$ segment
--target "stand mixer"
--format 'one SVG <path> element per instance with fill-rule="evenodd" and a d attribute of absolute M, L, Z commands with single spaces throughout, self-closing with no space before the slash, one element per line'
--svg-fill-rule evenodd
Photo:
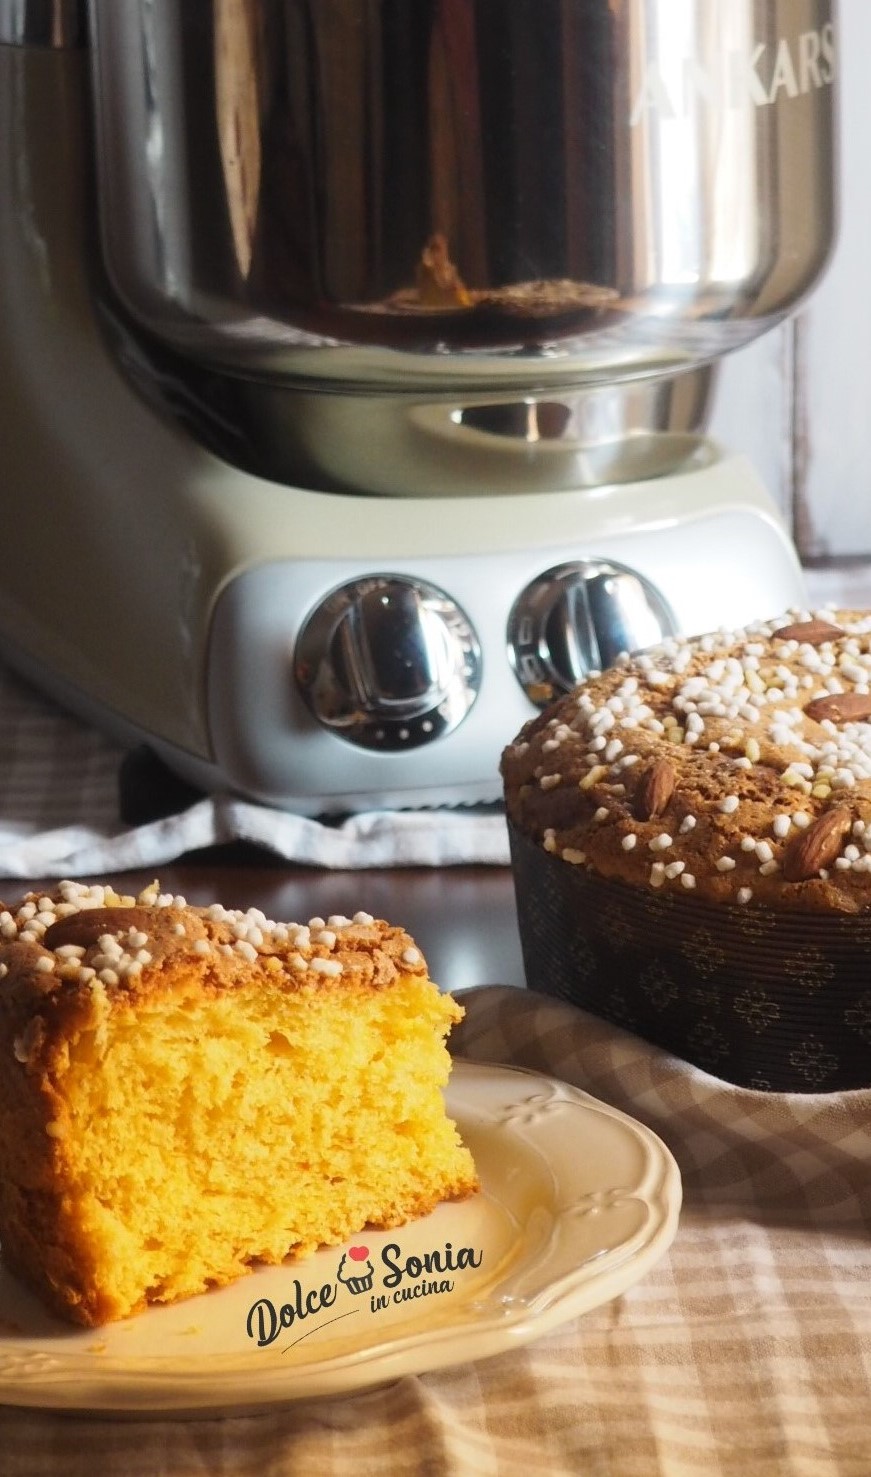
<path fill-rule="evenodd" d="M 830 0 L 89 0 L 0 0 L 0 502 L 6 535 L 0 598 L 0 651 L 66 705 L 129 742 L 146 742 L 186 779 L 308 813 L 495 799 L 500 747 L 541 704 L 626 648 L 774 614 L 804 599 L 799 564 L 775 508 L 750 466 L 703 435 L 712 362 L 784 319 L 818 279 L 832 246 L 834 25 Z"/>

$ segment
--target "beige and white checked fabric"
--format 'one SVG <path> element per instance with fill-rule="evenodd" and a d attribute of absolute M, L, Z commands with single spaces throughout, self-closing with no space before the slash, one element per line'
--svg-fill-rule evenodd
<path fill-rule="evenodd" d="M 574 1006 L 531 992 L 492 986 L 463 995 L 467 1016 L 453 1038 L 454 1051 L 473 1058 L 523 1065 L 573 1083 L 646 1123 L 667 1142 L 680 1165 L 686 1200 L 721 1213 L 859 1228 L 871 1233 L 871 1089 L 831 1094 L 770 1093 L 735 1087 Z"/>
<path fill-rule="evenodd" d="M 468 1018 L 455 1037 L 461 1053 L 520 1064 L 565 1077 L 651 1123 L 669 1143 L 684 1169 L 686 1201 L 676 1241 L 661 1262 L 629 1292 L 527 1347 L 356 1395 L 226 1420 L 122 1422 L 55 1416 L 48 1412 L 0 1411 L 0 1467 L 5 1477 L 93 1477 L 211 1477 L 532 1477 L 867 1477 L 871 1470 L 871 1247 L 867 1200 L 869 1094 L 761 1102 L 759 1094 L 724 1086 L 565 1004 L 509 989 L 479 989 L 463 995 Z"/>
<path fill-rule="evenodd" d="M 489 810 L 369 811 L 331 825 L 218 793 L 201 798 L 179 814 L 132 827 L 122 824 L 119 802 L 119 774 L 125 750 L 51 702 L 0 665 L 0 878 L 75 877 L 160 865 L 190 851 L 232 841 L 250 842 L 296 863 L 341 869 L 471 864 L 506 865 L 509 841 L 503 816 Z"/>

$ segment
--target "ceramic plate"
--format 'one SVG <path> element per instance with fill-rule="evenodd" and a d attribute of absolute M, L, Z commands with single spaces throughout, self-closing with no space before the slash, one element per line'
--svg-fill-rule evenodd
<path fill-rule="evenodd" d="M 0 1403 L 116 1413 L 227 1413 L 355 1390 L 504 1351 L 528 1341 L 621 1293 L 643 1276 L 668 1248 L 676 1229 L 681 1195 L 678 1168 L 660 1140 L 640 1124 L 563 1083 L 517 1069 L 457 1061 L 447 1095 L 448 1107 L 475 1159 L 483 1189 L 467 1201 L 443 1204 L 425 1218 L 391 1231 L 367 1230 L 343 1247 L 324 1249 L 305 1261 L 257 1270 L 232 1286 L 95 1331 L 74 1329 L 51 1317 L 7 1272 L 0 1270 Z"/>

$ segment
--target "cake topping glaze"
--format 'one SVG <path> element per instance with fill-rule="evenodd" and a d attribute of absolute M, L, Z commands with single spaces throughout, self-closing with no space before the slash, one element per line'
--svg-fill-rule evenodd
<path fill-rule="evenodd" d="M 158 967 L 165 959 L 188 955 L 220 981 L 226 982 L 240 962 L 280 968 L 302 987 L 306 979 L 316 984 L 342 976 L 350 981 L 382 985 L 401 973 L 426 974 L 426 963 L 408 934 L 360 910 L 351 917 L 337 914 L 303 923 L 271 921 L 260 909 L 239 910 L 217 905 L 195 909 L 182 896 L 161 892 L 156 881 L 136 896 L 116 892 L 110 887 L 63 880 L 52 895 L 28 894 L 16 907 L 0 907 L 0 980 L 15 975 L 39 976 L 46 990 L 92 985 L 136 991 L 151 965 Z"/>
<path fill-rule="evenodd" d="M 507 807 L 511 822 L 563 861 L 654 889 L 674 889 L 741 904 L 778 898 L 782 905 L 824 910 L 855 911 L 871 907 L 871 612 L 791 611 L 778 619 L 691 640 L 674 638 L 596 675 L 527 724 L 502 757 Z"/>

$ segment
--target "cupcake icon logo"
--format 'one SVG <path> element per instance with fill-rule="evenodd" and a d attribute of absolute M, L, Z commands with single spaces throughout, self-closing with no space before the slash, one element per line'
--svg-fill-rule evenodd
<path fill-rule="evenodd" d="M 343 1254 L 337 1272 L 338 1281 L 344 1283 L 352 1294 L 360 1294 L 371 1291 L 373 1285 L 374 1267 L 369 1258 L 369 1248 L 363 1245 L 354 1245 L 349 1248 L 347 1254 Z"/>

